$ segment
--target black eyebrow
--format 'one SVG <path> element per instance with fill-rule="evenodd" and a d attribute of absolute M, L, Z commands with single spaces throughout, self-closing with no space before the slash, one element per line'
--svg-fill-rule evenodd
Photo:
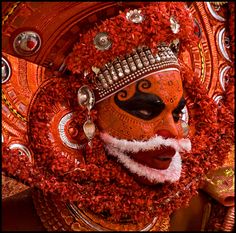
<path fill-rule="evenodd" d="M 132 103 L 135 103 L 134 102 L 138 104 L 138 105 L 142 105 L 142 103 L 148 104 L 149 105 L 156 106 L 162 104 L 164 104 L 163 100 L 158 96 L 154 94 L 151 93 L 137 92 L 136 91 L 135 95 L 128 100 L 126 101 L 132 104 Z"/>

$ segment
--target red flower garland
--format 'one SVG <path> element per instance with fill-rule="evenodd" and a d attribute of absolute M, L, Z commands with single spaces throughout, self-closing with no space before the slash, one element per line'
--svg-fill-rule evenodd
<path fill-rule="evenodd" d="M 32 150 L 34 151 L 35 161 L 33 166 L 25 156 L 20 156 L 15 152 L 3 147 L 3 170 L 9 174 L 17 177 L 31 186 L 39 188 L 45 192 L 49 192 L 59 196 L 64 200 L 76 201 L 79 207 L 83 208 L 87 208 L 98 214 L 110 213 L 105 217 L 114 222 L 118 222 L 125 218 L 131 218 L 133 222 L 145 222 L 156 216 L 165 216 L 170 214 L 175 210 L 188 203 L 190 199 L 196 192 L 201 180 L 209 169 L 215 168 L 221 165 L 226 157 L 234 138 L 234 119 L 231 111 L 223 105 L 218 109 L 216 105 L 207 95 L 207 91 L 197 78 L 189 79 L 194 74 L 182 64 L 183 84 L 188 96 L 187 100 L 187 104 L 190 115 L 190 125 L 196 126 L 196 133 L 190 137 L 193 145 L 192 152 L 182 155 L 183 161 L 183 167 L 181 179 L 177 182 L 173 184 L 164 184 L 157 187 L 150 188 L 137 183 L 129 173 L 119 164 L 112 158 L 106 155 L 98 134 L 93 141 L 93 151 L 88 146 L 86 149 L 86 164 L 79 166 L 80 170 L 62 175 L 66 172 L 73 170 L 75 165 L 73 161 L 62 156 L 62 152 L 53 149 L 50 139 L 45 135 L 49 135 L 48 123 L 52 116 L 51 106 L 65 98 L 67 99 L 71 109 L 77 112 L 77 123 L 80 128 L 85 120 L 85 115 L 76 102 L 76 91 L 81 84 L 74 77 L 69 80 L 54 80 L 53 84 L 46 87 L 39 95 L 35 102 L 31 111 L 31 115 L 30 130 Z M 94 118 L 97 112 L 93 112 Z M 174 195 L 178 192 L 178 196 Z"/>

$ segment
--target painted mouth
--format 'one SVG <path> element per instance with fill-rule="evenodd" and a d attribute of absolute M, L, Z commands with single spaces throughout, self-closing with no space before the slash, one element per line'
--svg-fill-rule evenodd
<path fill-rule="evenodd" d="M 141 164 L 155 169 L 164 170 L 168 168 L 172 160 L 172 159 L 176 152 L 172 147 L 167 147 L 161 146 L 161 148 L 155 150 L 145 151 L 140 151 L 136 153 L 128 153 L 127 155 L 135 161 Z"/>

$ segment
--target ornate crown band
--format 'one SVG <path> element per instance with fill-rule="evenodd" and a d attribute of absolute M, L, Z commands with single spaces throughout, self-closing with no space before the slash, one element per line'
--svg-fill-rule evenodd
<path fill-rule="evenodd" d="M 128 85 L 137 80 L 150 73 L 163 69 L 170 67 L 174 67 L 179 68 L 178 60 L 177 58 L 169 46 L 165 45 L 156 46 L 158 50 L 155 56 L 148 47 L 138 48 L 136 51 L 122 59 L 116 58 L 113 62 L 105 64 L 100 70 L 96 76 L 97 83 L 97 93 L 96 98 L 98 102 Z"/>

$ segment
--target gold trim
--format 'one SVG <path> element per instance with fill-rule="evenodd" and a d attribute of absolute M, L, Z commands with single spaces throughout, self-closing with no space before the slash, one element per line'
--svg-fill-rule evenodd
<path fill-rule="evenodd" d="M 227 1 L 223 1 L 221 2 L 212 2 L 213 5 L 218 6 L 222 6 L 228 3 Z"/>
<path fill-rule="evenodd" d="M 211 203 L 207 203 L 204 208 L 204 210 L 202 220 L 201 227 L 201 231 L 205 231 L 205 229 L 209 220 L 211 212 L 212 207 L 211 204 Z"/>
<path fill-rule="evenodd" d="M 14 3 L 5 16 L 3 17 L 2 22 L 2 26 L 3 26 L 9 17 L 9 16 L 13 14 L 14 11 L 20 3 L 20 1 L 15 3 Z"/>
<path fill-rule="evenodd" d="M 205 80 L 205 59 L 201 43 L 199 43 L 198 46 L 201 58 L 201 81 L 204 82 Z"/>
<path fill-rule="evenodd" d="M 226 231 L 228 232 L 233 231 L 235 224 L 235 208 L 234 206 L 229 208 L 228 209 L 227 214 L 226 214 L 222 228 L 222 231 Z"/>
<path fill-rule="evenodd" d="M 16 109 L 15 110 L 9 101 L 8 101 L 4 93 L 3 92 L 2 90 L 2 99 L 10 111 L 12 113 L 18 118 L 23 121 L 26 122 L 27 122 L 26 118 L 21 115 Z"/>

